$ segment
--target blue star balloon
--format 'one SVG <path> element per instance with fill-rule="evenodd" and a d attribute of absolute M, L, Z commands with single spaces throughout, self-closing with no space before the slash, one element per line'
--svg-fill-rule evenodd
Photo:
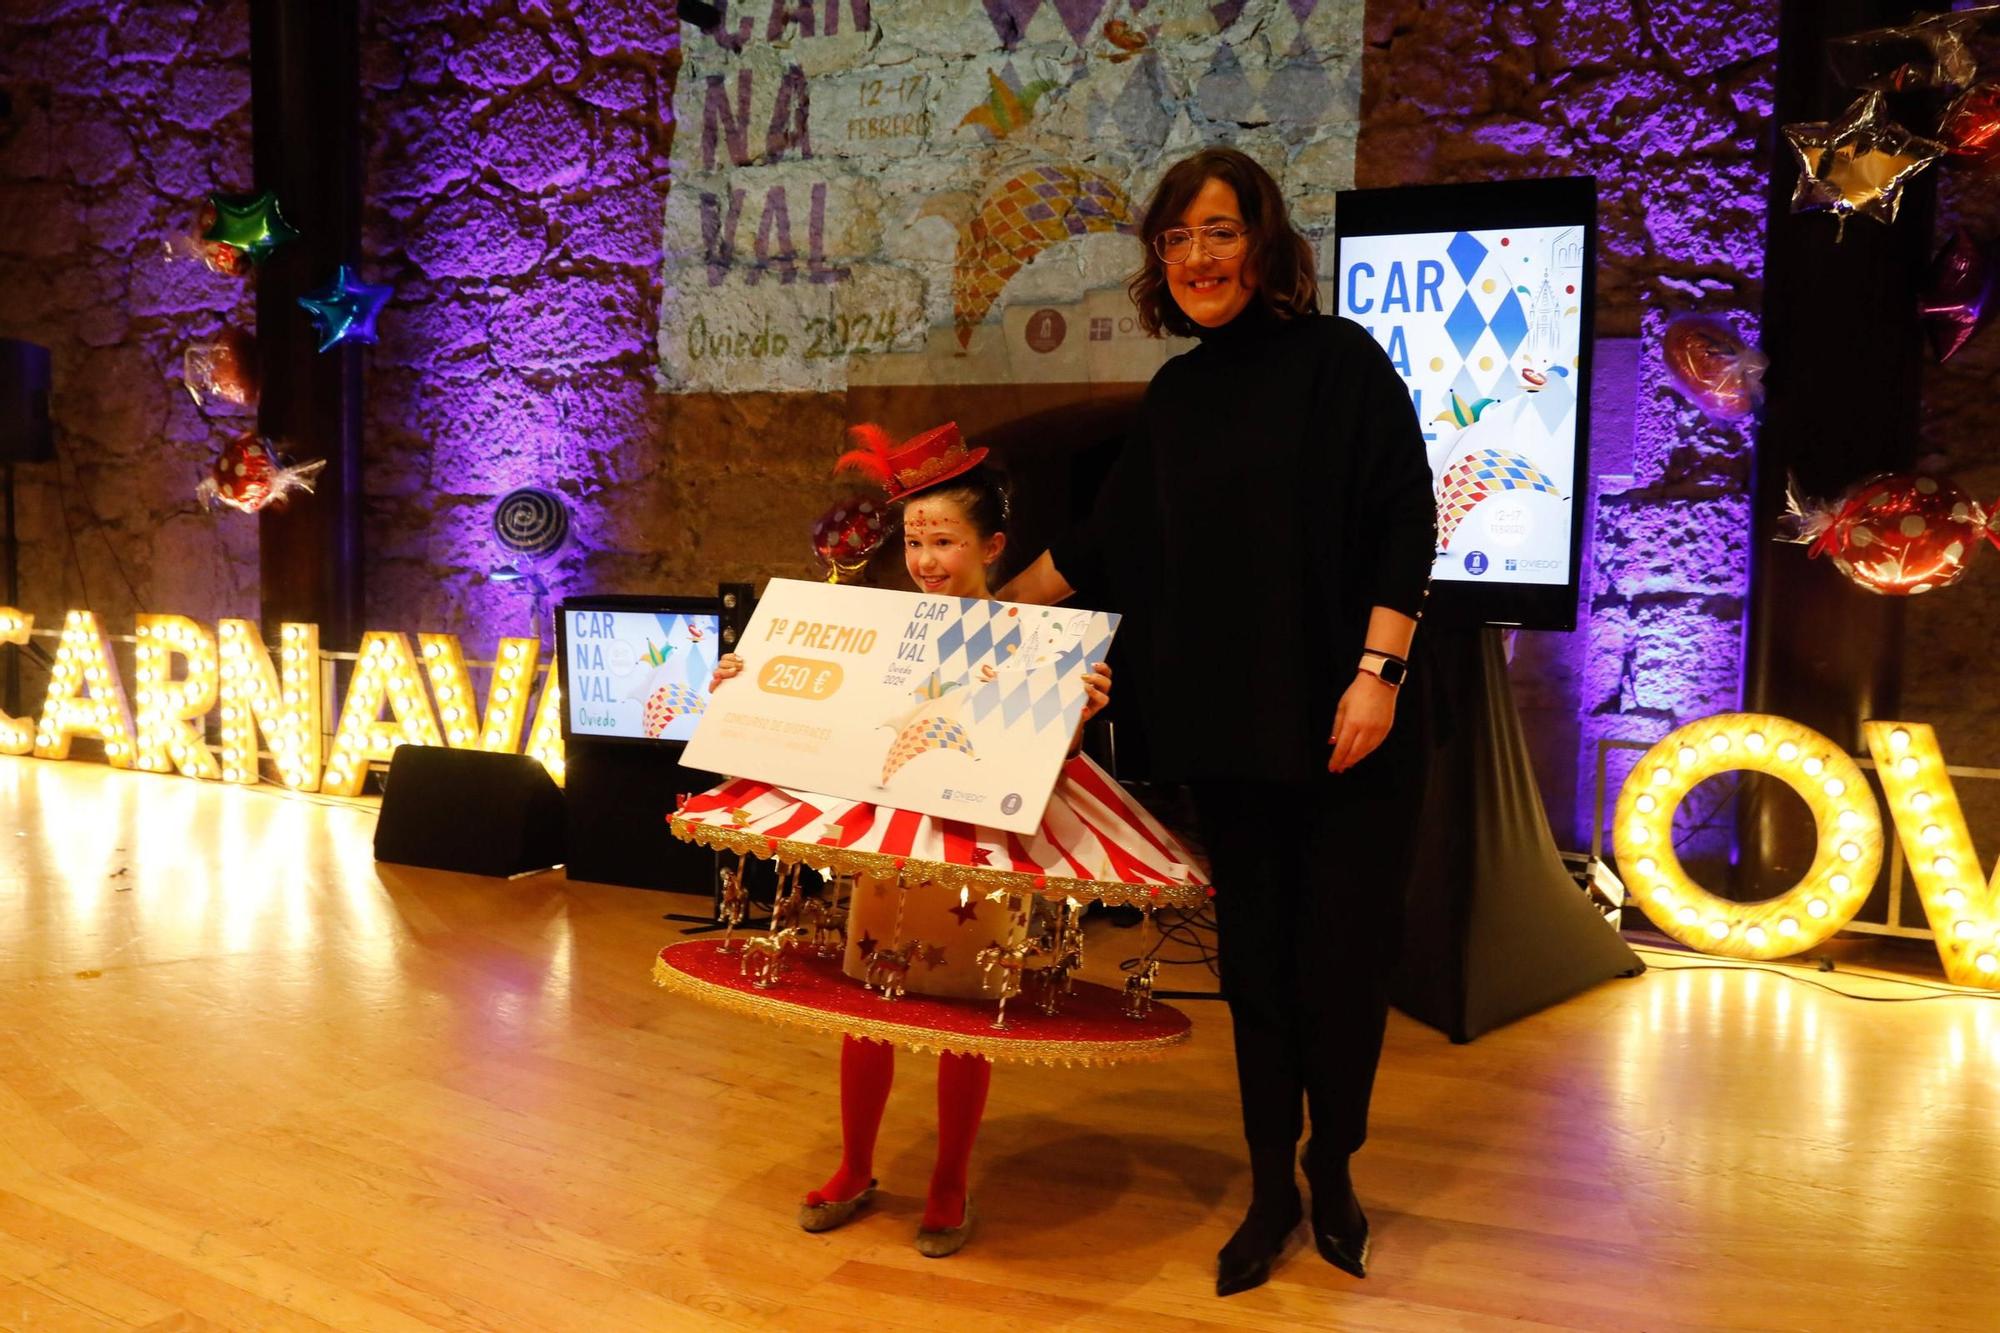
<path fill-rule="evenodd" d="M 348 265 L 340 265 L 330 285 L 298 298 L 299 304 L 308 311 L 320 335 L 318 351 L 324 352 L 344 341 L 376 343 L 375 320 L 393 293 L 392 286 L 363 284 Z"/>

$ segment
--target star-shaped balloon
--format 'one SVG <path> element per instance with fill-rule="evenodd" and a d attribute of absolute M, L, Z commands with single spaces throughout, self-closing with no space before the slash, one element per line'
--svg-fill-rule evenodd
<path fill-rule="evenodd" d="M 202 240 L 223 243 L 260 264 L 280 246 L 298 237 L 299 233 L 283 219 L 275 192 L 267 190 L 254 194 L 237 195 L 211 194 L 208 201 L 214 212 L 214 219 L 202 233 Z"/>
<path fill-rule="evenodd" d="M 319 352 L 324 352 L 344 341 L 377 342 L 375 320 L 394 291 L 390 286 L 363 284 L 348 265 L 340 265 L 333 281 L 325 287 L 298 298 L 299 304 L 309 312 L 320 334 Z"/>
<path fill-rule="evenodd" d="M 1990 322 L 1996 312 L 1995 295 L 1996 277 L 2000 277 L 1991 255 L 1963 231 L 1956 232 L 1933 260 L 1917 310 L 1928 326 L 1934 351 L 1941 363 L 1948 359 Z"/>
<path fill-rule="evenodd" d="M 1851 104 L 1837 122 L 1796 123 L 1784 127 L 1784 134 L 1802 166 L 1791 204 L 1792 212 L 1827 211 L 1834 213 L 1843 231 L 1846 219 L 1859 212 L 1886 224 L 1895 220 L 1904 184 L 1946 152 L 1944 144 L 1916 135 L 1889 117 L 1884 95 L 1873 90 Z"/>

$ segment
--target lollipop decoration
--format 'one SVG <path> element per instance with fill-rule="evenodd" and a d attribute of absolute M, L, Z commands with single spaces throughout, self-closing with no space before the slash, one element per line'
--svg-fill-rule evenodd
<path fill-rule="evenodd" d="M 530 633 L 538 639 L 549 588 L 534 567 L 537 562 L 557 553 L 569 537 L 570 515 L 562 496 L 540 487 L 520 487 L 504 495 L 496 505 L 492 521 L 493 534 L 498 545 L 518 558 L 517 562 L 494 569 L 489 577 L 498 583 L 524 582 L 531 592 Z"/>
<path fill-rule="evenodd" d="M 492 521 L 493 533 L 498 544 L 512 554 L 530 559 L 545 558 L 559 550 L 567 540 L 570 522 L 567 506 L 561 496 L 545 488 L 521 487 L 503 496 L 496 506 Z"/>
<path fill-rule="evenodd" d="M 1899 473 L 1875 475 L 1857 483 L 1831 503 L 1800 498 L 1794 484 L 1788 494 L 1788 511 L 1780 532 L 1780 539 L 1809 545 L 1809 557 L 1828 556 L 1843 575 L 1865 590 L 1883 595 L 1912 596 L 1952 585 L 1965 575 L 1983 540 L 2000 541 L 1986 510 L 1949 479 Z"/>
<path fill-rule="evenodd" d="M 1749 415 L 1761 405 L 1764 394 L 1762 378 L 1770 362 L 1762 352 L 1746 343 L 1729 322 L 1712 316 L 1687 315 L 1669 322 L 1662 339 L 1662 357 L 1671 383 L 1705 413 L 1718 420 L 1733 420 Z"/>
<path fill-rule="evenodd" d="M 206 223 L 201 234 L 202 241 L 223 245 L 255 264 L 261 264 L 278 248 L 300 234 L 282 218 L 275 192 L 267 191 L 241 195 L 211 194 L 203 214 Z M 217 267 L 217 259 L 210 258 L 210 266 Z"/>
<path fill-rule="evenodd" d="M 289 466 L 274 450 L 269 441 L 253 430 L 246 430 L 231 440 L 212 465 L 210 475 L 197 486 L 197 497 L 207 505 L 221 504 L 252 514 L 296 491 L 311 492 L 318 474 L 325 466 L 324 458 Z"/>
<path fill-rule="evenodd" d="M 390 286 L 363 284 L 351 267 L 341 264 L 329 285 L 298 298 L 299 304 L 308 311 L 320 335 L 318 350 L 323 353 L 340 343 L 349 341 L 372 343 L 377 342 L 376 319 L 393 292 Z"/>

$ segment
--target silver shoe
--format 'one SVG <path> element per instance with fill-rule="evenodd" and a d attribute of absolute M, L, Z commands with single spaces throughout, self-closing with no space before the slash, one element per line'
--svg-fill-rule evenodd
<path fill-rule="evenodd" d="M 817 1203 L 804 1202 L 800 1205 L 797 1216 L 799 1227 L 810 1233 L 824 1232 L 840 1227 L 850 1220 L 858 1210 L 873 1200 L 876 1190 L 876 1182 L 871 1180 L 870 1184 L 850 1199 Z"/>
<path fill-rule="evenodd" d="M 944 1258 L 956 1253 L 966 1244 L 973 1227 L 973 1216 L 968 1196 L 961 1221 L 957 1226 L 938 1229 L 920 1228 L 914 1244 L 919 1253 L 929 1258 Z"/>

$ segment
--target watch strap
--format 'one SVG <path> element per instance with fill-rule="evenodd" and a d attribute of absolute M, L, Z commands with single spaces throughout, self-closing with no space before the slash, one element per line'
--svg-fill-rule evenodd
<path fill-rule="evenodd" d="M 1374 675 L 1392 688 L 1399 687 L 1407 677 L 1408 667 L 1407 660 L 1388 654 L 1371 650 L 1363 652 L 1358 669 Z"/>

